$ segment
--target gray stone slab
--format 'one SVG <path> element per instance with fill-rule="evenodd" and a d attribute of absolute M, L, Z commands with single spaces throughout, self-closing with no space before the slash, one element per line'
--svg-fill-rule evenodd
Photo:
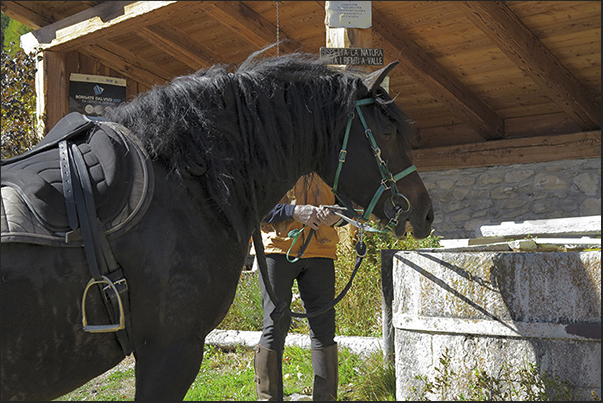
<path fill-rule="evenodd" d="M 536 220 L 530 220 L 521 222 L 505 221 L 498 225 L 483 225 L 476 229 L 476 237 L 519 237 L 523 238 L 527 236 L 580 236 L 601 234 L 601 215 L 594 216 L 563 218 Z"/>

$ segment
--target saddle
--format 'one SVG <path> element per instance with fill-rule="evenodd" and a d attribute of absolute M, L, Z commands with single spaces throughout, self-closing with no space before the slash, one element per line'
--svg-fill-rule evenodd
<path fill-rule="evenodd" d="M 126 232 L 136 224 L 144 214 L 150 203 L 153 187 L 153 172 L 150 160 L 132 138 L 126 135 L 127 129 L 112 122 L 95 122 L 78 113 L 71 113 L 63 118 L 36 147 L 19 156 L 2 161 L 1 180 L 1 242 L 20 242 L 54 246 L 83 246 L 92 278 L 85 287 L 81 305 L 83 330 L 92 333 L 115 333 L 125 355 L 133 352 L 128 289 L 124 272 L 113 255 L 108 240 Z M 98 287 L 112 322 L 107 325 L 88 325 L 85 306 L 87 293 L 94 284 Z"/>
<path fill-rule="evenodd" d="M 1 242 L 22 242 L 53 246 L 83 246 L 83 240 L 80 228 L 73 229 L 69 221 L 69 203 L 65 196 L 65 183 L 62 177 L 60 144 L 75 144 L 83 157 L 91 184 L 96 212 L 101 227 L 108 239 L 117 237 L 126 232 L 140 220 L 149 205 L 153 188 L 151 161 L 131 137 L 125 135 L 127 128 L 112 122 L 96 122 L 74 111 L 61 119 L 36 147 L 21 155 L 2 161 L 1 174 Z"/>

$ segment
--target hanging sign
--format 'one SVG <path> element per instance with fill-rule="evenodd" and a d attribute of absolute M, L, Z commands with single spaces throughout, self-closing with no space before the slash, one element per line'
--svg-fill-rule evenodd
<path fill-rule="evenodd" d="M 70 75 L 69 92 L 69 112 L 78 112 L 91 117 L 98 117 L 102 116 L 107 112 L 126 100 L 126 80 L 119 78 L 73 73 Z"/>
<path fill-rule="evenodd" d="M 326 58 L 334 60 L 328 64 L 347 65 L 367 65 L 380 66 L 384 64 L 384 53 L 383 49 L 375 48 L 334 48 L 320 47 L 320 59 Z"/>
<path fill-rule="evenodd" d="M 326 16 L 325 25 L 331 28 L 359 28 L 363 29 L 370 28 L 372 24 L 371 1 L 326 1 L 325 6 Z"/>

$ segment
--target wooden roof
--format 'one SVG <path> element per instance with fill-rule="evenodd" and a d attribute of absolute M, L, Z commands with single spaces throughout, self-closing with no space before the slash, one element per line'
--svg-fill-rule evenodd
<path fill-rule="evenodd" d="M 600 157 L 601 93 L 601 1 L 372 1 L 372 47 L 384 49 L 386 64 L 397 59 L 402 63 L 390 74 L 390 94 L 415 122 L 421 133 L 414 143 L 416 157 L 431 168 L 490 165 L 495 159 L 499 163 L 534 162 L 549 159 Z M 161 1 L 147 2 L 71 1 L 2 1 L 2 10 L 9 16 L 33 28 L 38 42 L 56 52 L 77 51 L 97 60 L 126 77 L 150 86 L 216 63 L 241 63 L 249 54 L 275 42 L 277 29 L 276 1 Z M 278 48 L 281 53 L 299 51 L 318 53 L 321 46 L 325 46 L 325 1 L 281 1 L 279 5 L 278 25 L 280 39 L 289 39 Z"/>

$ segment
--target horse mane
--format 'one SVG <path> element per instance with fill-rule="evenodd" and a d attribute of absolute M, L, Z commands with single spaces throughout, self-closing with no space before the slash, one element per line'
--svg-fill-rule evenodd
<path fill-rule="evenodd" d="M 108 114 L 107 119 L 124 125 L 135 135 L 152 159 L 163 163 L 174 176 L 179 177 L 204 172 L 199 177 L 206 185 L 208 192 L 218 205 L 228 205 L 230 200 L 251 200 L 255 197 L 250 193 L 271 187 L 264 178 L 268 172 L 273 180 L 285 182 L 308 173 L 308 161 L 301 157 L 296 165 L 291 159 L 292 154 L 314 160 L 313 170 L 320 169 L 328 154 L 342 142 L 336 136 L 343 133 L 348 113 L 353 109 L 361 79 L 357 73 L 331 67 L 312 54 L 295 53 L 273 58 L 261 57 L 263 50 L 253 54 L 234 72 L 228 72 L 228 65 L 218 65 L 176 78 L 166 85 L 156 86 Z"/>

